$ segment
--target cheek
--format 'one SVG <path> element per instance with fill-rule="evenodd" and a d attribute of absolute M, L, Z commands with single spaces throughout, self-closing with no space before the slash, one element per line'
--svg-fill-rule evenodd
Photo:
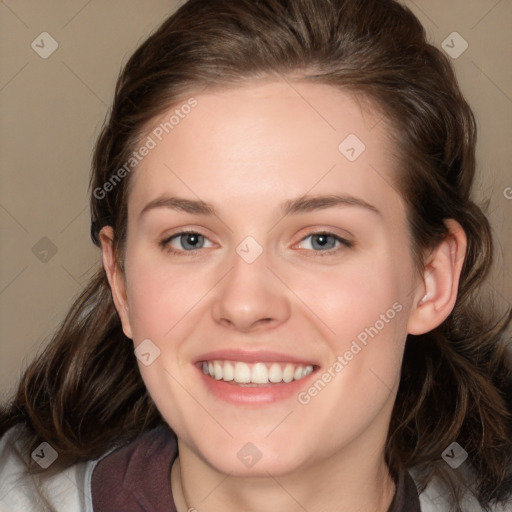
<path fill-rule="evenodd" d="M 192 414 L 190 407 L 195 408 L 189 396 L 179 382 L 193 378 L 190 366 L 183 353 L 182 347 L 191 336 L 195 326 L 194 313 L 201 308 L 201 300 L 213 285 L 205 277 L 206 273 L 193 272 L 184 268 L 172 267 L 154 256 L 135 251 L 127 257 L 126 271 L 127 277 L 127 292 L 134 343 L 136 348 L 143 340 L 149 339 L 157 348 L 158 357 L 147 366 L 143 364 L 141 359 L 138 363 L 139 369 L 146 386 L 158 409 L 167 417 L 172 417 L 177 426 L 186 423 L 191 416 L 197 415 L 197 410 Z"/>
<path fill-rule="evenodd" d="M 187 323 L 182 321 L 201 301 L 202 297 L 212 288 L 215 282 L 211 269 L 204 269 L 200 272 L 190 270 L 186 265 L 181 266 L 172 266 L 165 263 L 164 259 L 148 257 L 134 253 L 127 265 L 127 293 L 130 312 L 130 318 L 135 341 L 145 338 L 163 341 L 168 338 L 175 327 L 179 322 L 181 330 Z"/>
<path fill-rule="evenodd" d="M 318 272 L 289 271 L 285 281 L 293 283 L 293 288 L 296 293 L 317 317 L 316 324 L 323 324 L 323 334 L 337 345 L 336 349 L 342 349 L 347 340 L 354 338 L 366 328 L 376 324 L 382 330 L 381 314 L 392 320 L 397 319 L 396 309 L 403 309 L 404 291 L 407 287 L 404 282 L 405 269 L 401 270 L 399 265 L 395 265 L 391 258 L 378 257 L 361 259 Z"/>
<path fill-rule="evenodd" d="M 337 394 L 345 395 L 349 391 L 351 396 L 346 398 L 348 403 L 355 403 L 364 399 L 367 404 L 377 399 L 383 400 L 396 383 L 400 368 L 407 328 L 407 303 L 409 294 L 408 263 L 404 261 L 398 264 L 391 258 L 375 258 L 372 262 L 350 265 L 344 269 L 324 275 L 302 276 L 301 290 L 321 322 L 317 320 L 316 324 L 322 328 L 322 337 L 330 345 L 331 371 L 338 378 L 326 377 L 336 383 L 331 388 L 331 400 L 339 400 Z M 339 355 L 338 365 L 333 368 Z"/>

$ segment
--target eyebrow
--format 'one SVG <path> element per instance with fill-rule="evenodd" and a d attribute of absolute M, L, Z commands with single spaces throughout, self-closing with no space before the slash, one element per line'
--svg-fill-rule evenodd
<path fill-rule="evenodd" d="M 381 212 L 374 206 L 359 198 L 347 195 L 338 195 L 329 195 L 303 196 L 286 201 L 279 206 L 283 215 L 287 215 L 303 213 L 335 207 L 358 207 L 382 216 Z M 149 202 L 141 211 L 139 218 L 148 211 L 158 208 L 167 208 L 173 210 L 200 215 L 217 215 L 216 211 L 212 204 L 201 200 L 192 200 L 173 196 L 157 198 Z"/>
<path fill-rule="evenodd" d="M 282 206 L 283 214 L 286 215 L 308 212 L 323 209 L 342 206 L 342 207 L 353 206 L 365 209 L 379 215 L 383 215 L 376 207 L 361 199 L 353 196 L 345 195 L 319 195 L 315 196 L 304 196 L 284 202 Z"/>

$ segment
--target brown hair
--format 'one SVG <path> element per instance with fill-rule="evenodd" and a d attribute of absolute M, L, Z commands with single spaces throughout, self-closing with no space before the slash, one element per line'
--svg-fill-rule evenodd
<path fill-rule="evenodd" d="M 455 440 L 469 453 L 476 495 L 482 506 L 506 499 L 512 492 L 512 367 L 506 348 L 505 330 L 512 317 L 511 311 L 500 317 L 480 294 L 493 259 L 490 223 L 470 196 L 475 170 L 476 129 L 473 114 L 461 93 L 449 61 L 444 54 L 426 41 L 425 31 L 415 16 L 405 7 L 392 0 L 189 0 L 134 52 L 118 79 L 113 106 L 96 146 L 91 181 L 91 236 L 99 247 L 99 230 L 108 224 L 114 228 L 116 249 L 122 265 L 127 219 L 128 176 L 101 196 L 97 193 L 129 159 L 151 123 L 165 111 L 207 86 L 224 86 L 270 77 L 330 84 L 374 103 L 383 113 L 393 135 L 400 163 L 397 184 L 407 204 L 413 254 L 420 270 L 425 252 L 437 245 L 447 234 L 444 219 L 457 219 L 467 234 L 467 250 L 454 311 L 441 326 L 422 336 L 407 337 L 401 381 L 392 416 L 386 448 L 386 460 L 392 472 L 415 467 L 422 487 L 435 475 L 448 485 L 458 509 L 461 483 L 440 455 Z M 61 467 L 78 460 L 93 459 L 115 445 L 125 442 L 163 421 L 145 388 L 137 367 L 133 347 L 122 331 L 104 271 L 100 270 L 77 300 L 45 351 L 29 366 L 21 380 L 14 402 L 0 412 L 0 433 L 18 423 L 24 423 L 34 444 L 45 439 L 59 452 Z"/>

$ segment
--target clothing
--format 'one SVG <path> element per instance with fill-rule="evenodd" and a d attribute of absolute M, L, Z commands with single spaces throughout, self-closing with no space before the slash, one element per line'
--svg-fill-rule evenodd
<path fill-rule="evenodd" d="M 173 502 L 169 482 L 169 471 L 177 452 L 177 444 L 166 427 L 160 427 L 148 432 L 133 442 L 108 453 L 97 460 L 76 464 L 66 470 L 46 478 L 28 475 L 25 469 L 30 456 L 24 450 L 21 427 L 13 427 L 0 440 L 0 512 L 161 512 L 176 512 Z M 414 501 L 418 497 L 413 472 L 398 476 L 397 492 L 389 512 L 416 512 Z M 433 486 L 429 486 L 420 496 L 421 512 L 449 512 L 449 507 Z M 463 512 L 481 512 L 481 507 L 469 496 L 462 508 Z M 512 504 L 494 509 L 494 512 L 512 512 Z"/>
<path fill-rule="evenodd" d="M 170 489 L 170 471 L 172 463 L 177 455 L 177 444 L 175 438 L 162 426 L 147 433 L 138 440 L 114 452 L 100 461 L 93 472 L 91 490 L 94 512 L 154 512 L 176 512 Z"/>
<path fill-rule="evenodd" d="M 153 512 L 176 512 L 169 485 L 169 474 L 171 465 L 177 455 L 177 444 L 166 428 L 158 428 L 146 434 L 137 442 L 129 444 L 100 461 L 92 476 L 92 497 L 95 512 Z M 396 493 L 388 512 L 421 512 L 417 490 L 414 482 L 408 473 L 402 473 L 398 479 Z"/>

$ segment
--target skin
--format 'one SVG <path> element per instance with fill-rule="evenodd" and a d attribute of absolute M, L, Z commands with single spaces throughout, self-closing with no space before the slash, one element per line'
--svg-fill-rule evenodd
<path fill-rule="evenodd" d="M 207 90 L 196 96 L 198 104 L 142 161 L 131 177 L 124 275 L 115 259 L 112 228 L 104 227 L 101 233 L 103 261 L 124 330 L 136 347 L 148 337 L 160 350 L 160 356 L 149 367 L 139 363 L 142 378 L 161 413 L 177 435 L 180 455 L 172 469 L 171 486 L 179 512 L 195 507 L 199 512 L 273 509 L 287 511 L 310 510 L 387 511 L 396 489 L 384 461 L 384 447 L 398 383 L 406 335 L 427 332 L 441 323 L 453 309 L 464 254 L 465 234 L 455 221 L 446 221 L 451 234 L 426 257 L 425 266 L 419 273 L 412 260 L 404 201 L 392 185 L 397 170 L 386 124 L 347 94 L 327 85 L 269 80 L 229 89 Z M 202 383 L 192 362 L 209 350 L 231 348 L 278 351 L 316 362 L 319 376 L 350 348 L 352 341 L 397 303 L 402 308 L 306 406 L 295 397 L 263 405 L 232 405 L 212 395 Z M 358 206 L 337 206 L 283 216 L 279 204 L 304 195 L 351 195 L 375 207 L 380 213 Z M 169 195 L 210 202 L 217 215 L 200 215 L 161 207 L 140 213 L 151 200 Z M 182 252 L 173 255 L 158 242 L 189 228 L 207 238 L 193 256 L 174 238 L 171 246 Z M 367 149 L 352 163 L 337 148 L 350 133 L 363 141 Z M 264 252 L 250 265 L 235 250 L 248 235 L 255 239 Z M 261 459 L 250 468 L 241 463 L 236 453 L 249 441 L 261 452 Z M 339 243 L 325 250 L 311 234 L 327 231 L 353 242 L 352 248 Z"/>

